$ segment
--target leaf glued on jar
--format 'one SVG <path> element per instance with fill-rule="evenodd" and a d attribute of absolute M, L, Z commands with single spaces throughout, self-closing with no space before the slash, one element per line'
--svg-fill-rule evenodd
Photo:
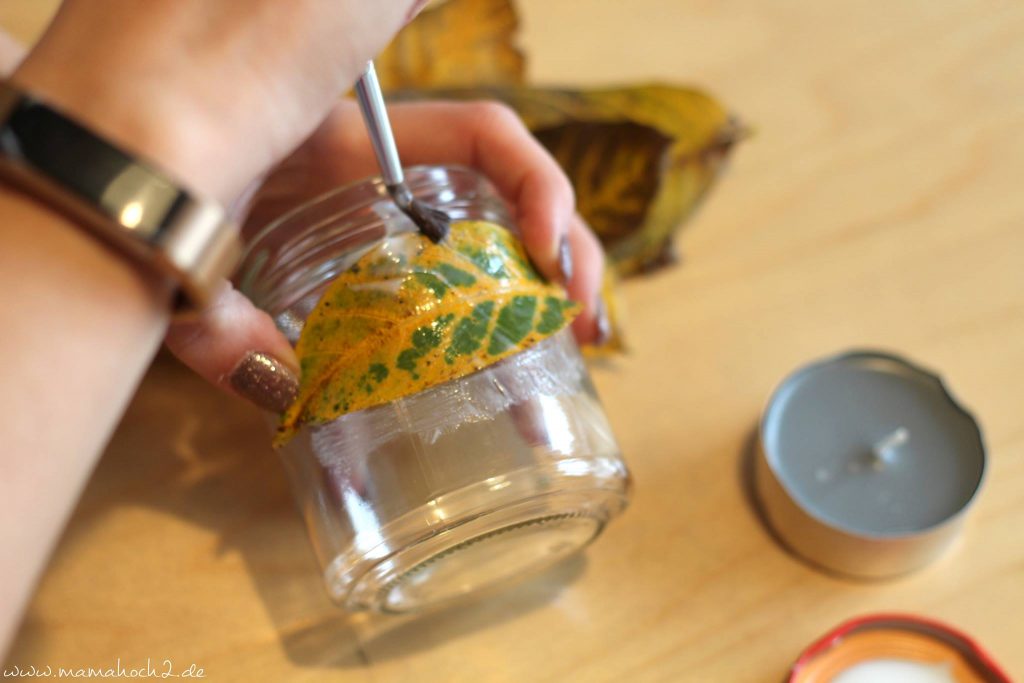
<path fill-rule="evenodd" d="M 579 304 L 568 300 L 561 288 L 545 281 L 534 271 L 520 242 L 500 225 L 478 221 L 452 223 L 447 239 L 436 244 L 418 232 L 403 232 L 386 237 L 329 285 L 305 323 L 296 348 L 302 370 L 298 397 L 282 416 L 276 444 L 284 444 L 303 423 L 323 423 L 348 413 L 387 403 L 477 371 L 565 329 L 579 311 Z"/>

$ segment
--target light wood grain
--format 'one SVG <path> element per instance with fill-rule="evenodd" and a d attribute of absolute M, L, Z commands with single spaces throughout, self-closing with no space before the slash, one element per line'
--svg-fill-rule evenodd
<path fill-rule="evenodd" d="M 351 623 L 328 604 L 281 473 L 261 431 L 261 415 L 222 398 L 165 358 L 153 367 L 88 488 L 26 617 L 10 663 L 94 665 L 169 659 L 179 668 L 196 661 L 212 680 L 485 681 L 778 681 L 804 645 L 844 618 L 879 610 L 905 610 L 947 620 L 976 636 L 1013 675 L 1024 676 L 1024 202 L 1024 5 L 994 0 L 705 2 L 696 0 L 528 0 L 522 4 L 532 75 L 537 81 L 582 84 L 658 79 L 697 83 L 713 89 L 758 132 L 738 150 L 730 174 L 682 237 L 683 267 L 625 286 L 634 352 L 611 369 L 599 369 L 596 379 L 636 480 L 635 503 L 584 556 L 509 594 L 418 624 Z M 855 345 L 893 349 L 941 371 L 983 422 L 991 454 L 990 478 L 957 549 L 937 565 L 903 581 L 855 584 L 816 573 L 777 548 L 752 512 L 742 485 L 741 458 L 764 400 L 783 375 L 803 362 Z M 45 4 L 21 2 L 0 15 L 6 25 L 37 27 Z"/>

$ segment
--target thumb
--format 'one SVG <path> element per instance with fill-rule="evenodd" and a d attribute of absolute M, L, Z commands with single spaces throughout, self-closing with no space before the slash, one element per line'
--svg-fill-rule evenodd
<path fill-rule="evenodd" d="M 170 350 L 182 361 L 211 383 L 248 400 L 266 410 L 281 412 L 294 400 L 298 390 L 298 362 L 293 349 L 268 314 L 256 308 L 251 301 L 225 281 L 212 302 L 195 317 L 172 322 L 165 341 Z"/>

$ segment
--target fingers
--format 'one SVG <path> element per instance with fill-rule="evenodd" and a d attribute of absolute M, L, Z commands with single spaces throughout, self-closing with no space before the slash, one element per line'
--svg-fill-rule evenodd
<path fill-rule="evenodd" d="M 405 19 L 405 23 L 407 24 L 413 20 L 425 7 L 428 3 L 429 0 L 416 0 L 407 12 Z"/>
<path fill-rule="evenodd" d="M 449 163 L 469 165 L 483 172 L 514 206 L 523 241 L 538 269 L 550 279 L 567 285 L 570 296 L 584 305 L 583 311 L 573 325 L 580 342 L 599 341 L 599 322 L 606 318 L 598 307 L 604 260 L 598 240 L 575 212 L 573 190 L 563 171 L 508 107 L 492 103 L 426 102 L 389 105 L 389 112 L 404 165 Z M 378 168 L 355 103 L 348 101 L 339 104 L 311 138 L 276 170 L 260 194 L 247 228 L 257 228 L 300 202 L 346 182 L 377 174 Z"/>
<path fill-rule="evenodd" d="M 593 344 L 599 345 L 606 341 L 610 331 L 607 313 L 601 300 L 604 266 L 604 255 L 603 250 L 596 236 L 579 215 L 574 213 L 568 236 L 568 241 L 574 257 L 574 268 L 572 277 L 567 286 L 569 298 L 580 303 L 584 308 L 572 324 L 573 333 L 580 345 Z"/>
<path fill-rule="evenodd" d="M 513 204 L 524 244 L 538 268 L 547 278 L 564 283 L 571 274 L 571 254 L 564 245 L 573 216 L 575 202 L 572 186 L 557 163 L 530 133 L 512 110 L 498 103 L 450 103 L 440 102 L 392 107 L 397 143 L 407 164 L 449 162 L 470 165 L 482 171 Z"/>
<path fill-rule="evenodd" d="M 514 206 L 525 246 L 540 271 L 550 279 L 564 283 L 568 279 L 562 268 L 572 256 L 561 244 L 568 233 L 574 210 L 574 198 L 572 186 L 556 162 L 526 128 L 513 111 L 504 105 L 491 102 L 429 102 L 389 105 L 389 113 L 403 165 L 451 163 L 471 166 L 481 171 Z M 347 103 L 339 106 L 310 141 L 310 154 L 316 158 L 319 177 L 337 180 L 357 178 L 377 173 L 376 163 L 355 107 Z M 321 159 L 332 160 L 329 167 L 320 167 Z"/>
<path fill-rule="evenodd" d="M 390 110 L 404 164 L 461 163 L 480 169 L 515 206 L 523 241 L 531 257 L 545 276 L 566 285 L 569 297 L 583 305 L 583 310 L 572 325 L 574 333 L 581 344 L 602 343 L 609 333 L 608 319 L 600 298 L 604 266 L 603 250 L 597 238 L 574 209 L 575 199 L 571 184 L 557 163 L 525 127 L 514 112 L 503 105 L 491 103 L 456 103 L 439 102 L 396 105 Z"/>
<path fill-rule="evenodd" d="M 298 387 L 297 373 L 298 363 L 292 347 L 276 327 L 269 315 L 256 307 L 226 281 L 214 301 L 194 319 L 173 322 L 166 338 L 167 345 L 176 356 L 208 381 L 265 409 L 277 412 L 283 411 L 295 397 Z"/>

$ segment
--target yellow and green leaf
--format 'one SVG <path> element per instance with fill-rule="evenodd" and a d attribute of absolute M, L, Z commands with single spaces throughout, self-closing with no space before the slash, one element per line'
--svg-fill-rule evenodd
<path fill-rule="evenodd" d="M 386 403 L 479 370 L 558 332 L 574 319 L 579 305 L 566 299 L 563 290 L 539 278 L 518 240 L 504 228 L 487 222 L 467 221 L 453 224 L 448 238 L 436 245 L 416 231 L 391 235 L 367 251 L 352 267 L 332 282 L 306 321 L 296 348 L 302 368 L 299 395 L 282 417 L 276 444 L 285 443 L 302 423 L 323 423 L 347 413 Z"/>

